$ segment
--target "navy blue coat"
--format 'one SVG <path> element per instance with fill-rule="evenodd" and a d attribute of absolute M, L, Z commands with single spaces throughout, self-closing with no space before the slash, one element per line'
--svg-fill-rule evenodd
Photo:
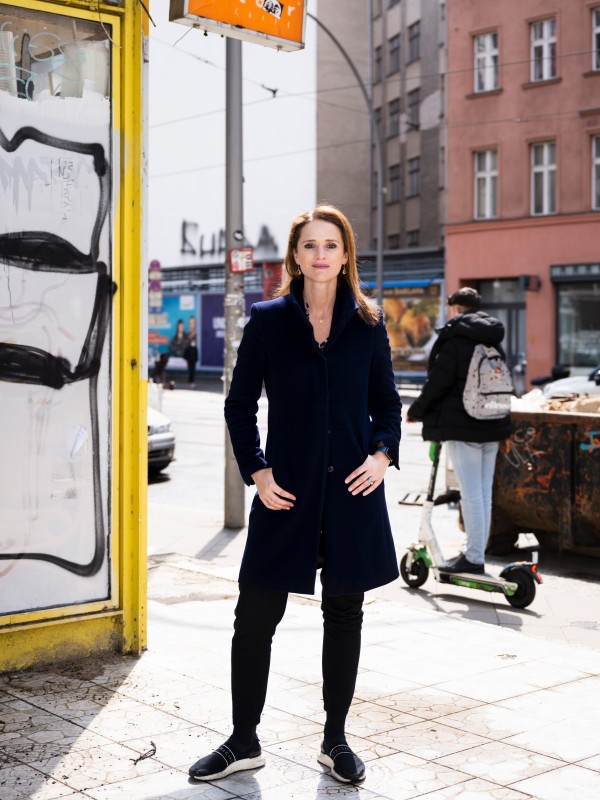
<path fill-rule="evenodd" d="M 250 513 L 248 536 L 238 580 L 264 588 L 310 594 L 314 593 L 320 546 L 327 567 L 323 570 L 324 590 L 330 596 L 366 591 L 396 579 L 398 570 L 383 484 L 368 496 L 352 496 L 343 480 L 363 463 L 378 441 L 384 441 L 398 467 L 401 403 L 396 389 L 387 335 L 383 322 L 371 327 L 360 319 L 354 297 L 344 283 L 338 290 L 329 339 L 322 352 L 317 346 L 302 304 L 302 279 L 294 279 L 290 295 L 253 305 L 240 346 L 224 411 L 236 459 L 245 483 L 252 486 L 252 473 L 270 466 L 277 484 L 297 497 L 290 511 L 270 511 L 255 494 Z M 268 428 L 265 450 L 261 446 L 256 415 L 264 381 L 268 402 Z"/>

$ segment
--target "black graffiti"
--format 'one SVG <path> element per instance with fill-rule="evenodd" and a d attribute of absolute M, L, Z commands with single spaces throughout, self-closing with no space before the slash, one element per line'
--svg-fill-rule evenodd
<path fill-rule="evenodd" d="M 111 300 L 115 288 L 110 278 L 108 266 L 99 259 L 100 239 L 110 205 L 111 182 L 109 167 L 102 144 L 82 143 L 48 135 L 28 125 L 18 130 L 9 140 L 0 127 L 0 147 L 7 152 L 14 152 L 26 141 L 31 140 L 50 147 L 91 157 L 99 184 L 99 200 L 87 254 L 60 237 L 44 231 L 21 231 L 0 235 L 0 263 L 32 271 L 73 274 L 97 274 L 96 288 L 87 331 L 77 363 L 73 365 L 66 359 L 32 346 L 0 342 L 0 381 L 46 386 L 60 390 L 67 384 L 85 380 L 89 381 L 89 404 L 91 425 L 93 486 L 94 490 L 94 551 L 90 562 L 82 564 L 48 553 L 0 553 L 0 560 L 28 559 L 45 561 L 80 576 L 92 576 L 100 570 L 105 558 L 105 540 L 100 463 L 100 445 L 97 382 L 103 348 L 109 328 Z"/>

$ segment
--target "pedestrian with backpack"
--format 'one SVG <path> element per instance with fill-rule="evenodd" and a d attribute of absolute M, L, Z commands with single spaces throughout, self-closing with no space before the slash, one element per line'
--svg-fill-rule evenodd
<path fill-rule="evenodd" d="M 490 529 L 493 480 L 499 441 L 506 439 L 511 433 L 510 413 L 510 399 L 513 389 L 501 344 L 505 333 L 504 324 L 480 309 L 481 297 L 472 287 L 462 287 L 448 298 L 448 322 L 438 333 L 438 337 L 431 350 L 426 381 L 419 396 L 411 405 L 407 415 L 408 421 L 423 421 L 423 440 L 445 442 L 460 489 L 462 514 L 466 536 L 466 549 L 443 565 L 446 572 L 483 573 L 486 547 Z"/>

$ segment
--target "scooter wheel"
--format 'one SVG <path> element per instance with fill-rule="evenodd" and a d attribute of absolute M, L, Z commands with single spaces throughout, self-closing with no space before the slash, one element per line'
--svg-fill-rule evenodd
<path fill-rule="evenodd" d="M 514 567 L 502 571 L 501 576 L 506 580 L 517 584 L 518 588 L 515 594 L 505 596 L 510 605 L 517 608 L 525 608 L 533 602 L 536 592 L 536 586 L 534 580 L 528 572 L 522 568 Z"/>
<path fill-rule="evenodd" d="M 421 558 L 414 559 L 409 569 L 408 566 L 408 554 L 405 554 L 401 560 L 400 565 L 400 572 L 403 580 L 409 587 L 418 588 L 422 586 L 427 580 L 429 572 L 429 568 Z"/>

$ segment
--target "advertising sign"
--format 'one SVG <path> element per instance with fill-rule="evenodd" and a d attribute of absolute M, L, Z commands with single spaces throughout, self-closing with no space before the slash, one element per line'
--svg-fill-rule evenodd
<path fill-rule="evenodd" d="M 383 292 L 383 310 L 391 349 L 394 372 L 414 376 L 425 376 L 431 348 L 437 336 L 435 330 L 443 325 L 442 281 L 414 281 L 385 286 Z"/>
<path fill-rule="evenodd" d="M 253 248 L 249 247 L 247 248 L 233 249 L 229 250 L 229 255 L 230 271 L 236 273 L 254 271 Z"/>
<path fill-rule="evenodd" d="M 164 366 L 181 369 L 185 368 L 186 364 L 184 357 L 185 350 L 189 342 L 193 339 L 197 343 L 197 321 L 198 317 L 197 300 L 197 295 L 192 293 L 186 294 L 162 294 L 162 312 L 149 314 L 149 360 L 151 364 L 163 356 L 164 360 Z"/>
<path fill-rule="evenodd" d="M 203 368 L 222 368 L 224 364 L 224 342 L 225 332 L 224 299 L 222 294 L 210 293 L 201 295 L 201 330 L 200 363 Z M 262 294 L 258 292 L 248 292 L 245 297 L 245 314 L 249 317 L 251 305 L 262 300 Z"/>
<path fill-rule="evenodd" d="M 198 27 L 202 30 L 260 44 L 282 50 L 291 51 L 303 48 L 306 13 L 306 0 L 286 0 L 282 3 L 277 0 L 170 0 L 170 21 Z"/>

